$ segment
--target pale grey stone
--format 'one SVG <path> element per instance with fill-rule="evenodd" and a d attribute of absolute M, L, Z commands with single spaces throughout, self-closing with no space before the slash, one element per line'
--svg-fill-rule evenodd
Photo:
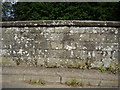
<path fill-rule="evenodd" d="M 60 42 L 51 42 L 51 49 L 62 49 L 63 48 L 63 44 Z"/>

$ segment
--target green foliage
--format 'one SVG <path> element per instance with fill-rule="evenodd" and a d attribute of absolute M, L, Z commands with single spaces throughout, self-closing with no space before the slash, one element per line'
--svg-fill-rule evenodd
<path fill-rule="evenodd" d="M 3 19 L 4 21 L 7 20 L 115 20 L 119 21 L 120 19 L 119 14 L 120 6 L 120 2 L 17 2 L 16 4 L 12 5 L 13 11 L 15 12 L 9 11 L 10 12 L 14 13 L 14 18 L 12 19 Z M 3 12 L 7 12 L 8 8 L 10 9 L 9 4 L 8 5 L 4 5 Z"/>
<path fill-rule="evenodd" d="M 31 80 L 30 78 L 29 83 L 30 84 L 38 84 L 45 85 L 45 81 L 40 79 L 38 80 Z"/>
<path fill-rule="evenodd" d="M 5 21 L 13 20 L 13 14 L 12 7 L 10 2 L 5 2 L 7 3 L 2 3 L 2 20 Z"/>
<path fill-rule="evenodd" d="M 75 87 L 78 86 L 84 86 L 84 83 L 83 82 L 79 82 L 75 79 L 70 80 L 72 81 L 68 81 L 64 83 L 67 84 L 69 86 Z"/>
<path fill-rule="evenodd" d="M 102 72 L 107 70 L 105 67 L 101 66 L 100 66 L 99 70 Z"/>
<path fill-rule="evenodd" d="M 109 71 L 113 71 L 112 65 L 109 65 L 108 70 Z"/>

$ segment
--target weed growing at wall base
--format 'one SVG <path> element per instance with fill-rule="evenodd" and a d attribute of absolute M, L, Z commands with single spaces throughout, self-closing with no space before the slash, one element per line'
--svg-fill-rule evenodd
<path fill-rule="evenodd" d="M 45 81 L 40 79 L 38 80 L 31 80 L 31 79 L 27 82 L 30 84 L 36 84 L 45 85 Z"/>
<path fill-rule="evenodd" d="M 101 72 L 106 71 L 106 68 L 102 66 L 101 65 L 99 69 Z"/>
<path fill-rule="evenodd" d="M 70 81 L 65 82 L 66 85 L 74 87 L 80 86 L 84 86 L 84 83 L 82 82 L 77 81 L 76 79 L 73 79 Z"/>

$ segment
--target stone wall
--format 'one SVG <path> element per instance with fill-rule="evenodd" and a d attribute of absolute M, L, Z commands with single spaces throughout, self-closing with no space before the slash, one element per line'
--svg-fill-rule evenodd
<path fill-rule="evenodd" d="M 83 68 L 90 67 L 94 68 L 102 66 L 107 67 L 111 67 L 109 66 L 116 67 L 117 64 L 118 66 L 118 52 L 119 30 L 120 22 L 110 21 L 89 21 L 69 20 L 45 20 L 41 21 L 20 21 L 2 22 L 2 36 L 1 41 L 3 45 L 2 46 L 1 52 L 2 56 L 2 61 L 4 66 L 29 65 L 41 66 L 48 67 L 68 67 Z"/>

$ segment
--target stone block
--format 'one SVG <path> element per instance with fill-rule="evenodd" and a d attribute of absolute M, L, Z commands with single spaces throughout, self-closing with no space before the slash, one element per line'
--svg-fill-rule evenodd
<path fill-rule="evenodd" d="M 76 67 L 75 64 L 75 60 L 73 59 L 63 59 L 61 63 L 61 66 L 66 67 L 70 67 L 68 68 L 72 67 Z"/>
<path fill-rule="evenodd" d="M 71 49 L 71 51 L 65 50 L 45 50 L 45 55 L 44 55 L 46 59 L 46 57 L 49 58 L 64 58 L 65 59 L 74 58 L 74 53 Z"/>
<path fill-rule="evenodd" d="M 104 34 L 103 36 L 99 34 L 90 34 L 89 40 L 91 41 L 89 42 L 100 42 L 100 38 L 101 39 L 104 39 Z M 103 40 L 101 40 L 101 41 L 102 41 Z"/>
<path fill-rule="evenodd" d="M 13 61 L 16 62 L 17 65 L 22 66 L 28 66 L 26 65 L 31 66 L 37 66 L 37 58 L 33 56 L 25 57 L 27 56 L 23 56 L 19 57 L 13 58 Z"/>
<path fill-rule="evenodd" d="M 100 34 L 104 34 L 102 33 L 107 34 L 118 34 L 118 28 L 112 27 L 100 27 Z"/>
<path fill-rule="evenodd" d="M 51 33 L 47 39 L 51 40 L 52 41 L 62 41 L 63 39 L 63 33 L 58 33 L 60 34 L 55 33 Z"/>
<path fill-rule="evenodd" d="M 16 29 L 18 30 L 19 29 L 14 27 L 10 27 L 8 28 L 2 28 L 2 33 L 5 34 L 13 34 Z"/>
<path fill-rule="evenodd" d="M 62 56 L 64 51 L 64 50 L 45 50 L 45 52 L 44 57 L 47 58 L 59 58 L 64 56 Z"/>
<path fill-rule="evenodd" d="M 91 53 L 89 51 L 83 50 L 73 50 L 74 54 L 74 57 L 81 60 L 87 60 L 87 58 L 91 57 Z"/>
<path fill-rule="evenodd" d="M 37 66 L 45 66 L 45 59 L 41 57 L 38 56 L 37 59 Z"/>
<path fill-rule="evenodd" d="M 70 29 L 69 27 L 65 26 L 63 27 L 55 27 L 55 33 L 69 33 Z"/>
<path fill-rule="evenodd" d="M 85 47 L 85 43 L 81 42 L 76 42 L 76 46 L 78 50 L 87 50 L 86 45 Z"/>
<path fill-rule="evenodd" d="M 103 62 L 99 61 L 95 61 L 91 63 L 91 68 L 99 68 L 104 65 Z"/>
<path fill-rule="evenodd" d="M 5 57 L 12 57 L 13 56 L 12 51 L 14 50 L 8 49 L 3 49 L 2 52 L 2 56 Z"/>
<path fill-rule="evenodd" d="M 19 28 L 14 30 L 14 32 L 18 34 L 19 33 L 29 33 L 27 34 L 39 33 L 43 32 L 44 28 L 45 27 L 21 27 Z"/>
<path fill-rule="evenodd" d="M 64 34 L 63 41 L 63 42 L 68 41 L 74 41 L 78 39 L 79 37 L 78 33 L 77 35 L 75 34 L 71 35 L 73 34 Z"/>
<path fill-rule="evenodd" d="M 2 55 L 7 57 L 8 55 L 9 57 L 12 56 L 10 57 L 14 56 L 19 57 L 24 56 L 28 57 L 33 56 L 37 56 L 44 57 L 44 50 L 34 49 L 3 49 L 2 53 L 4 54 Z"/>
<path fill-rule="evenodd" d="M 74 51 L 72 50 L 64 50 L 63 54 L 62 52 L 62 57 L 60 58 L 70 59 L 71 58 L 75 58 L 74 55 Z"/>
<path fill-rule="evenodd" d="M 78 33 L 85 33 L 86 27 L 70 27 L 70 32 L 71 34 Z"/>
<path fill-rule="evenodd" d="M 66 41 L 62 42 L 64 43 L 64 49 L 69 50 L 77 49 L 76 48 L 76 42 L 72 41 Z"/>
<path fill-rule="evenodd" d="M 117 50 L 118 50 L 118 43 L 103 43 L 102 45 L 101 43 L 102 50 L 110 51 Z"/>
<path fill-rule="evenodd" d="M 45 37 L 42 35 L 40 35 L 39 33 L 35 35 L 37 36 L 34 37 L 34 41 L 47 41 Z"/>
<path fill-rule="evenodd" d="M 22 34 L 20 35 L 25 34 L 32 34 L 28 32 L 34 31 L 30 29 L 32 28 L 28 28 L 26 29 L 22 27 L 20 28 L 18 28 L 14 29 L 14 34 Z"/>
<path fill-rule="evenodd" d="M 38 49 L 36 48 L 41 49 L 50 49 L 51 48 L 50 43 L 50 41 L 45 41 L 47 40 L 43 41 L 33 41 L 32 45 L 34 46 L 31 48 Z"/>
<path fill-rule="evenodd" d="M 1 44 L 2 45 L 1 48 L 5 49 L 9 49 L 13 48 L 14 42 L 8 41 L 2 41 Z"/>
<path fill-rule="evenodd" d="M 44 27 L 43 29 L 44 31 L 42 32 L 47 33 L 53 33 L 55 28 L 53 27 Z"/>
<path fill-rule="evenodd" d="M 91 50 L 95 50 L 96 44 L 92 42 L 77 42 L 76 45 L 77 45 L 77 49 L 79 50 L 83 49 L 81 50 L 89 50 L 87 51 Z"/>
<path fill-rule="evenodd" d="M 107 37 L 106 38 L 105 42 L 110 43 L 118 43 L 118 35 L 110 34 L 109 34 L 105 36 Z"/>
<path fill-rule="evenodd" d="M 98 34 L 100 32 L 100 28 L 98 27 L 86 27 L 85 32 L 85 33 L 94 34 Z"/>
<path fill-rule="evenodd" d="M 111 43 L 117 43 L 118 41 L 118 35 L 110 34 L 103 34 L 99 35 L 99 38 L 98 38 L 100 42 Z"/>
<path fill-rule="evenodd" d="M 33 48 L 33 44 L 32 41 L 18 41 L 14 42 L 11 44 L 13 49 L 18 49 L 23 48 L 21 49 L 25 48 L 28 49 Z"/>
<path fill-rule="evenodd" d="M 117 60 L 119 60 L 119 52 L 117 51 L 113 51 L 111 52 L 112 54 L 112 59 Z"/>
<path fill-rule="evenodd" d="M 112 61 L 112 59 L 110 58 L 103 58 L 102 60 L 104 67 L 109 67 L 111 65 Z"/>
<path fill-rule="evenodd" d="M 111 51 L 92 51 L 92 55 L 91 53 L 93 59 L 94 58 L 97 60 L 102 60 L 104 58 L 112 58 L 112 56 Z"/>
<path fill-rule="evenodd" d="M 63 46 L 62 42 L 51 42 L 51 49 L 62 49 L 63 47 Z"/>
<path fill-rule="evenodd" d="M 61 65 L 62 59 L 58 58 L 46 58 L 45 66 L 48 67 L 61 67 Z"/>
<path fill-rule="evenodd" d="M 10 42 L 14 41 L 14 37 L 12 33 L 10 34 L 6 34 L 2 35 L 3 42 L 4 41 L 10 41 Z"/>
<path fill-rule="evenodd" d="M 96 42 L 101 42 L 102 43 L 106 41 L 106 36 L 103 34 L 99 34 L 94 38 L 98 38 L 93 40 Z M 93 37 L 94 37 L 94 36 L 93 35 Z M 91 38 L 92 38 L 92 37 L 91 36 Z"/>
<path fill-rule="evenodd" d="M 75 59 L 74 65 L 76 65 L 74 66 L 78 68 L 82 68 L 86 67 L 86 64 L 87 60 L 85 60 Z"/>
<path fill-rule="evenodd" d="M 85 42 L 86 41 L 90 41 L 90 35 L 88 34 L 80 34 L 79 39 L 79 41 Z"/>

